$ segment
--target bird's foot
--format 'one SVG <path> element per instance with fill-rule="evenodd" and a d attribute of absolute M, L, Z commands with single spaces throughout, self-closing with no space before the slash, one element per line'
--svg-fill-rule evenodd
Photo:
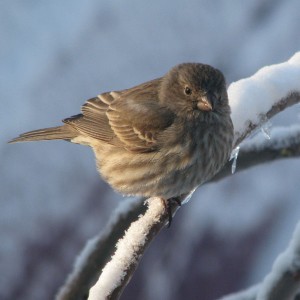
<path fill-rule="evenodd" d="M 171 197 L 173 198 L 166 199 L 162 199 L 163 204 L 168 215 L 168 228 L 170 228 L 173 219 L 172 210 L 172 206 L 175 204 L 177 204 L 179 208 L 181 206 L 181 202 L 179 197 Z"/>

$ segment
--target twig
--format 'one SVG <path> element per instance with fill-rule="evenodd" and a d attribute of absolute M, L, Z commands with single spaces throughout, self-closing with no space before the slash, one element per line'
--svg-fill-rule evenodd
<path fill-rule="evenodd" d="M 241 142 L 258 128 L 259 128 L 268 120 L 269 120 L 277 114 L 289 107 L 300 102 L 300 93 L 295 91 L 283 98 L 278 100 L 268 111 L 264 114 L 259 115 L 257 123 L 256 121 L 255 123 L 249 120 L 247 129 L 242 133 L 236 132 L 235 142 L 234 147 L 235 147 L 241 143 Z"/>
<path fill-rule="evenodd" d="M 300 223 L 298 223 L 294 232 L 290 243 L 287 249 L 281 254 L 277 258 L 274 263 L 271 271 L 269 275 L 267 275 L 258 291 L 257 300 L 275 300 L 294 299 L 300 287 Z"/>
<path fill-rule="evenodd" d="M 242 292 L 223 297 L 219 300 L 291 300 L 296 298 L 300 288 L 300 221 L 297 225 L 290 243 L 286 250 L 278 256 L 274 263 L 271 271 L 265 278 L 261 284 Z"/>
<path fill-rule="evenodd" d="M 144 199 L 132 199 L 129 203 L 125 201 L 119 206 L 117 211 L 112 215 L 107 225 L 98 236 L 88 242 L 80 255 L 77 259 L 75 263 L 73 272 L 68 277 L 66 282 L 56 296 L 56 300 L 78 300 L 87 299 L 89 292 L 89 290 L 92 285 L 97 279 L 102 269 L 105 265 L 114 251 L 117 242 L 131 223 L 135 221 L 138 217 L 138 215 L 144 213 L 146 209 L 146 207 L 142 205 Z"/>
<path fill-rule="evenodd" d="M 137 221 L 133 222 L 123 237 L 123 238 L 118 241 L 117 249 L 111 259 L 103 269 L 98 281 L 90 290 L 89 300 L 110 299 L 118 299 L 124 288 L 126 286 L 138 264 L 144 250 L 165 224 L 161 219 L 166 214 L 164 206 L 161 199 L 156 197 L 147 199 L 148 208 L 145 214 L 141 216 Z"/>
<path fill-rule="evenodd" d="M 244 170 L 264 163 L 268 163 L 276 160 L 290 158 L 295 158 L 300 156 L 300 126 L 290 126 L 292 127 L 280 128 L 274 128 L 271 132 L 271 139 L 269 140 L 265 138 L 261 135 L 258 135 L 252 139 L 247 141 L 241 145 L 241 148 L 239 152 L 236 173 Z M 216 181 L 222 179 L 227 176 L 231 175 L 231 167 L 232 163 L 228 162 L 224 167 L 211 181 Z"/>
<path fill-rule="evenodd" d="M 260 286 L 260 284 L 256 285 L 255 285 L 245 290 L 232 294 L 222 297 L 218 300 L 257 300 L 257 296 Z"/>

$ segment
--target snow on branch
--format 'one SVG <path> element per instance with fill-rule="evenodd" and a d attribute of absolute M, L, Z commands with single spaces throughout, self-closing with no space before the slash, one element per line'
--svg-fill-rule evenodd
<path fill-rule="evenodd" d="M 281 254 L 277 258 L 274 263 L 270 274 L 266 277 L 258 291 L 257 300 L 269 300 L 293 299 L 299 291 L 300 287 L 300 222 L 296 227 L 291 241 L 287 249 Z"/>
<path fill-rule="evenodd" d="M 139 214 L 143 214 L 146 209 L 142 204 L 142 199 L 126 199 L 118 207 L 118 208 L 111 217 L 109 222 L 99 235 L 88 241 L 82 252 L 77 258 L 75 263 L 73 272 L 69 275 L 66 282 L 62 288 L 61 288 L 56 297 L 57 300 L 63 300 L 86 299 L 86 295 L 88 295 L 90 287 L 98 278 L 102 269 L 105 265 L 113 252 L 118 241 L 125 231 L 130 225 L 133 222 L 137 219 Z"/>
<path fill-rule="evenodd" d="M 118 230 L 114 237 L 114 241 L 124 236 L 116 245 L 116 250 L 114 254 L 110 251 L 104 251 L 105 245 L 109 239 L 109 231 L 114 232 L 114 225 L 105 232 L 105 238 L 98 237 L 99 243 L 94 242 L 94 251 L 87 251 L 93 254 L 99 252 L 98 256 L 105 257 L 107 263 L 104 268 L 103 262 L 98 264 L 97 260 L 92 264 L 93 257 L 88 255 L 83 256 L 86 263 L 92 269 L 87 279 L 73 282 L 72 278 L 79 278 L 84 272 L 80 269 L 85 267 L 83 261 L 80 266 L 69 279 L 62 291 L 71 290 L 75 287 L 81 294 L 86 291 L 87 286 L 92 286 L 103 267 L 102 273 L 94 287 L 90 291 L 90 299 L 117 299 L 133 274 L 142 255 L 151 241 L 159 232 L 169 218 L 159 198 L 149 198 L 148 203 L 148 208 L 144 215 L 140 216 L 138 220 L 132 224 L 120 225 L 120 222 L 110 221 L 116 226 L 120 226 L 125 230 Z M 235 132 L 235 140 L 234 147 L 238 145 L 256 129 L 273 116 L 288 107 L 300 101 L 300 51 L 286 62 L 263 68 L 251 77 L 233 83 L 229 86 L 228 93 L 232 110 L 232 116 Z M 242 143 L 237 170 L 249 167 L 253 165 L 279 158 L 290 157 L 299 155 L 300 128 L 296 126 L 292 128 L 274 130 L 270 142 L 257 137 L 246 143 Z M 57 296 L 57 300 L 76 299 L 82 299 L 75 293 L 61 293 Z M 229 175 L 229 163 L 222 172 L 215 178 L 221 178 Z M 171 211 L 175 213 L 178 206 L 174 204 Z M 300 238 L 295 238 L 292 245 L 296 245 Z M 241 297 L 236 300 L 254 298 Z M 67 295 L 74 295 L 73 299 Z M 185 200 L 183 196 L 181 200 Z"/>
<path fill-rule="evenodd" d="M 290 243 L 286 250 L 278 256 L 274 263 L 271 271 L 265 278 L 262 283 L 242 292 L 224 297 L 219 300 L 290 300 L 295 299 L 300 289 L 300 221 L 297 225 Z"/>
<path fill-rule="evenodd" d="M 299 102 L 300 82 L 300 52 L 298 52 L 286 62 L 265 67 L 261 69 L 251 77 L 237 81 L 231 84 L 228 89 L 228 95 L 232 112 L 232 120 L 234 125 L 235 135 L 235 147 L 256 128 L 260 126 L 269 119 L 284 109 L 294 104 Z"/>
<path fill-rule="evenodd" d="M 256 300 L 257 298 L 258 291 L 260 287 L 260 285 L 258 284 L 247 289 L 230 295 L 225 296 L 219 299 L 220 300 Z M 282 300 L 284 300 L 283 298 Z"/>
<path fill-rule="evenodd" d="M 238 163 L 237 172 L 265 163 L 271 162 L 280 159 L 295 158 L 300 156 L 300 124 L 298 125 L 292 125 L 288 127 L 275 127 L 270 130 L 271 139 L 266 139 L 263 134 L 258 134 L 242 143 L 238 158 Z M 228 162 L 224 167 L 211 181 L 216 181 L 231 175 L 232 171 L 231 162 Z M 299 103 L 300 101 L 300 94 L 299 96 Z"/>
<path fill-rule="evenodd" d="M 164 223 L 159 223 L 160 219 L 164 213 L 165 209 L 161 198 L 153 197 L 147 200 L 148 208 L 145 214 L 141 216 L 137 221 L 133 222 L 129 228 L 125 233 L 124 237 L 118 241 L 115 252 L 111 259 L 103 269 L 98 281 L 90 290 L 89 300 L 110 299 L 117 299 L 129 280 L 131 276 L 130 276 L 136 268 L 145 248 L 164 225 Z"/>

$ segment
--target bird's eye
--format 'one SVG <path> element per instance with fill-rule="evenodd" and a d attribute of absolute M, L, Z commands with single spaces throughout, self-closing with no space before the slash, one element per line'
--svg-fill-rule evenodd
<path fill-rule="evenodd" d="M 192 93 L 191 87 L 190 89 L 187 85 L 184 90 L 184 93 L 187 95 L 191 95 Z"/>

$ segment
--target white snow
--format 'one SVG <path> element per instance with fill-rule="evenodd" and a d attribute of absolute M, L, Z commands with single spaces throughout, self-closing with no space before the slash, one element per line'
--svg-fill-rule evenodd
<path fill-rule="evenodd" d="M 90 253 L 94 250 L 95 246 L 96 243 L 104 236 L 105 236 L 110 233 L 115 224 L 117 220 L 119 220 L 122 215 L 126 214 L 131 208 L 138 200 L 135 198 L 128 198 L 123 200 L 114 212 L 110 219 L 110 222 L 106 225 L 104 230 L 97 236 L 88 241 L 85 247 L 78 257 L 77 258 L 75 263 L 74 270 L 76 272 L 80 271 L 85 263 Z"/>
<path fill-rule="evenodd" d="M 285 251 L 278 256 L 273 265 L 272 269 L 270 273 L 264 280 L 259 289 L 258 295 L 257 296 L 257 300 L 262 300 L 269 299 L 268 295 L 270 295 L 270 293 L 278 281 L 283 275 L 286 272 L 291 272 L 291 274 L 299 274 L 300 266 L 300 221 L 296 227 L 289 245 Z"/>
<path fill-rule="evenodd" d="M 260 285 L 255 285 L 245 290 L 235 293 L 231 294 L 220 298 L 219 300 L 256 300 L 256 296 L 258 291 L 260 287 Z"/>
<path fill-rule="evenodd" d="M 243 150 L 247 150 L 251 149 L 257 151 L 267 146 L 273 149 L 278 149 L 286 147 L 292 143 L 296 144 L 300 142 L 300 124 L 295 124 L 288 126 L 279 126 L 271 128 L 269 133 L 271 137 L 270 139 L 266 139 L 264 135 L 258 133 L 250 139 L 245 140 L 242 144 Z"/>
<path fill-rule="evenodd" d="M 65 291 L 69 289 L 70 284 L 80 273 L 90 258 L 91 253 L 97 250 L 97 245 L 102 242 L 100 241 L 104 238 L 111 233 L 111 231 L 117 221 L 132 208 L 133 205 L 136 205 L 137 201 L 141 202 L 135 198 L 127 198 L 122 201 L 113 214 L 110 219 L 110 221 L 100 233 L 94 237 L 92 239 L 88 240 L 80 254 L 77 257 L 74 264 L 73 271 L 70 273 L 66 282 L 61 288 L 57 295 L 57 299 L 60 299 L 60 295 L 63 295 Z"/>
<path fill-rule="evenodd" d="M 145 244 L 147 235 L 153 224 L 157 223 L 165 208 L 160 198 L 153 198 L 155 197 L 147 199 L 148 208 L 145 214 L 132 224 L 126 232 L 123 238 L 118 241 L 115 252 L 111 259 L 103 269 L 99 278 L 95 285 L 90 289 L 89 300 L 94 300 L 105 299 L 120 283 L 126 274 L 127 269 L 140 258 L 136 255 L 141 247 Z"/>
<path fill-rule="evenodd" d="M 244 131 L 247 126 L 249 121 L 255 124 L 259 123 L 261 114 L 265 113 L 276 103 L 293 91 L 300 91 L 300 52 L 296 52 L 288 61 L 282 63 L 264 67 L 257 72 L 252 76 L 248 78 L 240 80 L 231 84 L 228 89 L 228 94 L 232 111 L 232 120 L 234 125 L 235 135 L 237 135 Z"/>

